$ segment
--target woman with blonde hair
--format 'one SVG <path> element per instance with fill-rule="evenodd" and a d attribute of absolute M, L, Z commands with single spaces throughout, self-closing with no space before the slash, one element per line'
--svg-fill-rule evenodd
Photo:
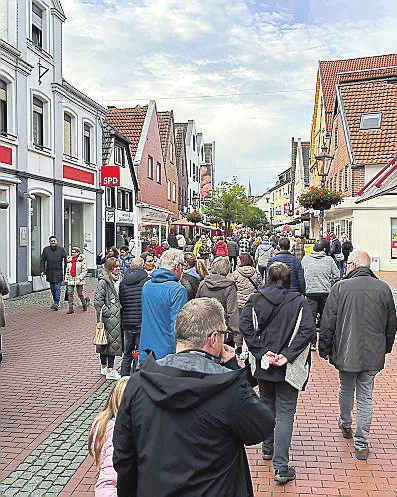
<path fill-rule="evenodd" d="M 96 345 L 96 352 L 100 354 L 101 368 L 101 374 L 106 375 L 106 379 L 115 380 L 120 379 L 120 375 L 114 367 L 115 360 L 115 356 L 122 356 L 121 316 L 121 308 L 119 298 L 119 287 L 122 277 L 120 273 L 120 263 L 118 259 L 114 258 L 108 258 L 105 262 L 103 271 L 99 276 L 99 280 L 94 299 L 94 304 L 97 314 L 98 322 L 101 314 L 106 333 L 108 343 L 105 345 Z"/>
<path fill-rule="evenodd" d="M 95 418 L 90 431 L 88 439 L 88 449 L 90 454 L 94 459 L 95 463 L 99 470 L 98 480 L 95 485 L 95 497 L 117 497 L 117 474 L 113 466 L 113 443 L 112 443 L 115 418 L 129 377 L 123 377 L 114 384 L 109 394 L 102 411 Z"/>
<path fill-rule="evenodd" d="M 73 303 L 74 305 L 74 290 L 76 289 L 77 294 L 82 304 L 83 311 L 87 311 L 87 301 L 83 294 L 83 288 L 84 282 L 87 272 L 85 257 L 81 252 L 80 247 L 72 247 L 71 255 L 67 260 L 67 264 L 65 276 L 65 282 L 67 286 L 67 292 L 69 307 L 66 313 L 70 314 L 74 313 Z"/>

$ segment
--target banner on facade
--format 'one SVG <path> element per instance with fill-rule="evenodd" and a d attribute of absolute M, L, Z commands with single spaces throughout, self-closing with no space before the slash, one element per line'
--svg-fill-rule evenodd
<path fill-rule="evenodd" d="M 118 166 L 103 166 L 101 170 L 101 186 L 120 186 L 120 167 Z"/>

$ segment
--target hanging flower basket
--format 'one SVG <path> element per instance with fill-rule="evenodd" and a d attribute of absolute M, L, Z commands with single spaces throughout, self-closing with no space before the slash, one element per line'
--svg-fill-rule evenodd
<path fill-rule="evenodd" d="M 312 186 L 305 192 L 300 195 L 298 200 L 300 205 L 306 208 L 312 208 L 316 210 L 326 210 L 330 209 L 332 205 L 337 205 L 343 201 L 343 196 L 338 192 L 329 189 L 318 187 L 314 187 Z"/>

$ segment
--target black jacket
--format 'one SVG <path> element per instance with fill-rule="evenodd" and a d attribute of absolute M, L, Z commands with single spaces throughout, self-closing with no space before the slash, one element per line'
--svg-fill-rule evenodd
<path fill-rule="evenodd" d="M 196 298 L 197 291 L 200 284 L 200 278 L 198 278 L 190 274 L 184 273 L 183 274 L 180 281 L 182 285 L 186 288 L 187 292 L 187 299 L 188 301 L 193 299 Z"/>
<path fill-rule="evenodd" d="M 274 420 L 269 410 L 260 400 L 248 383 L 246 369 L 229 370 L 214 361 L 213 356 L 196 351 L 169 355 L 156 362 L 150 354 L 142 367 L 128 382 L 116 419 L 113 440 L 114 450 L 113 463 L 118 474 L 117 489 L 119 497 L 250 497 L 254 496 L 247 458 L 244 445 L 255 445 L 268 436 L 274 427 Z"/>
<path fill-rule="evenodd" d="M 57 245 L 54 250 L 49 246 L 45 247 L 41 255 L 40 266 L 40 272 L 44 273 L 48 282 L 52 282 L 55 283 L 63 281 L 66 269 L 67 263 L 67 254 L 65 250 L 62 246 Z"/>
<path fill-rule="evenodd" d="M 178 246 L 177 242 L 176 235 L 172 233 L 169 233 L 167 239 L 167 241 L 171 248 L 177 248 Z"/>
<path fill-rule="evenodd" d="M 260 367 L 262 357 L 266 352 L 271 351 L 277 354 L 282 354 L 291 362 L 307 347 L 313 334 L 315 327 L 312 313 L 306 299 L 297 292 L 292 292 L 286 289 L 280 289 L 273 285 L 267 285 L 260 288 L 258 293 L 252 294 L 240 315 L 240 333 L 246 341 L 249 349 L 256 359 L 257 367 L 254 376 L 258 379 L 277 382 L 281 382 L 285 380 L 286 365 L 282 366 L 270 365 L 266 371 Z M 293 333 L 301 306 L 303 309 L 302 318 L 298 332 L 290 346 L 288 344 Z M 253 324 L 252 311 L 253 306 L 257 315 L 259 331 L 255 333 Z M 308 358 L 309 365 L 311 359 L 309 353 Z"/>
<path fill-rule="evenodd" d="M 122 305 L 121 312 L 122 330 L 132 330 L 141 327 L 142 317 L 142 306 L 141 297 L 143 284 L 150 279 L 149 275 L 144 269 L 138 268 L 130 268 L 124 276 L 119 288 L 119 296 L 121 307 Z"/>
<path fill-rule="evenodd" d="M 351 242 L 347 240 L 342 243 L 341 248 L 342 252 L 344 256 L 344 261 L 346 262 L 348 259 L 349 255 L 353 250 L 353 246 Z"/>
<path fill-rule="evenodd" d="M 329 356 L 329 362 L 339 370 L 348 372 L 377 371 L 383 369 L 385 360 L 385 354 L 391 352 L 395 338 L 396 330 L 396 310 L 392 294 L 388 285 L 377 278 L 368 267 L 358 267 L 347 274 L 347 276 L 332 287 L 326 303 L 321 321 L 321 328 L 319 342 L 319 355 L 324 358 Z"/>

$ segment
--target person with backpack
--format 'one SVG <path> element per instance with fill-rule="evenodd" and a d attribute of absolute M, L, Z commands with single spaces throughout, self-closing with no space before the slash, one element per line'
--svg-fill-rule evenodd
<path fill-rule="evenodd" d="M 228 257 L 229 254 L 227 245 L 225 242 L 223 237 L 221 236 L 216 244 L 214 248 L 214 257 Z"/>

